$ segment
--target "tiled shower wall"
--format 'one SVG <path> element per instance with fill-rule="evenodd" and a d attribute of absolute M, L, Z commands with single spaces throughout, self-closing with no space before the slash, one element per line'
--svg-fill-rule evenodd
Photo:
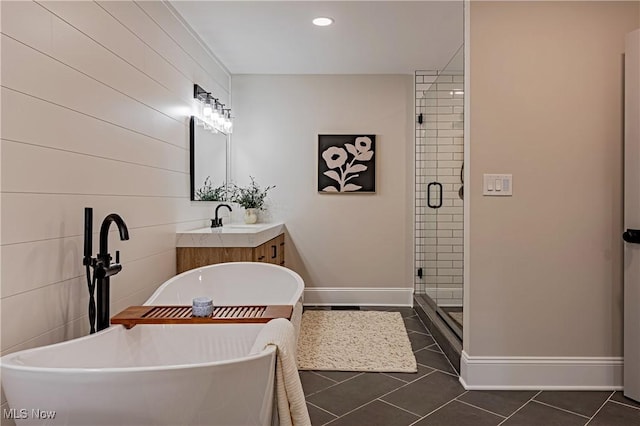
<path fill-rule="evenodd" d="M 463 135 L 464 77 L 462 73 L 443 74 L 432 71 L 415 71 L 415 156 L 416 160 L 415 169 L 415 293 L 427 294 L 441 306 L 462 306 L 463 270 L 463 200 L 458 196 L 461 185 L 461 169 L 463 165 Z M 427 206 L 427 185 L 431 182 L 442 183 L 443 193 L 442 207 L 435 209 Z M 423 278 L 418 277 L 418 268 L 422 268 Z M 421 113 L 424 117 L 421 125 L 418 119 Z M 435 190 L 432 194 L 432 200 L 437 199 Z"/>

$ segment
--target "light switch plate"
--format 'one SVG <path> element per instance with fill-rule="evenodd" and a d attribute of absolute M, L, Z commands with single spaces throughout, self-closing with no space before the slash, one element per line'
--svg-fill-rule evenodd
<path fill-rule="evenodd" d="M 488 196 L 512 196 L 512 191 L 513 187 L 512 182 L 512 174 L 483 174 L 483 195 Z"/>

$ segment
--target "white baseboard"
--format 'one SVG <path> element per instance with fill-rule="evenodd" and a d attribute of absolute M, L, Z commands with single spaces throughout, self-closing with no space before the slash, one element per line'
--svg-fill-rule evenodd
<path fill-rule="evenodd" d="M 463 350 L 461 358 L 461 368 L 460 383 L 468 390 L 621 390 L 623 386 L 623 357 L 496 357 L 470 356 Z"/>
<path fill-rule="evenodd" d="M 327 305 L 343 306 L 347 305 L 360 306 L 412 306 L 414 288 L 344 288 L 322 287 L 320 288 L 306 288 L 304 291 L 304 305 L 316 305 L 320 306 Z"/>

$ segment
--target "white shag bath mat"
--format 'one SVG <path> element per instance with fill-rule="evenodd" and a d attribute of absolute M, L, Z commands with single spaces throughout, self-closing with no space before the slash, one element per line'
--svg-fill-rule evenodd
<path fill-rule="evenodd" d="M 373 372 L 417 372 L 417 365 L 401 314 L 397 312 L 309 310 L 303 313 L 301 329 L 298 341 L 297 355 L 298 369 L 303 370 L 362 371 Z"/>

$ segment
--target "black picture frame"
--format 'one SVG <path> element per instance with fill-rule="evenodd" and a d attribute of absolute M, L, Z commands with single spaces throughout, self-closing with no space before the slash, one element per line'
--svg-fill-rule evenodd
<path fill-rule="evenodd" d="M 376 136 L 372 134 L 318 134 L 318 165 L 317 188 L 318 192 L 324 194 L 343 194 L 376 193 L 376 163 L 375 159 L 376 147 Z"/>

